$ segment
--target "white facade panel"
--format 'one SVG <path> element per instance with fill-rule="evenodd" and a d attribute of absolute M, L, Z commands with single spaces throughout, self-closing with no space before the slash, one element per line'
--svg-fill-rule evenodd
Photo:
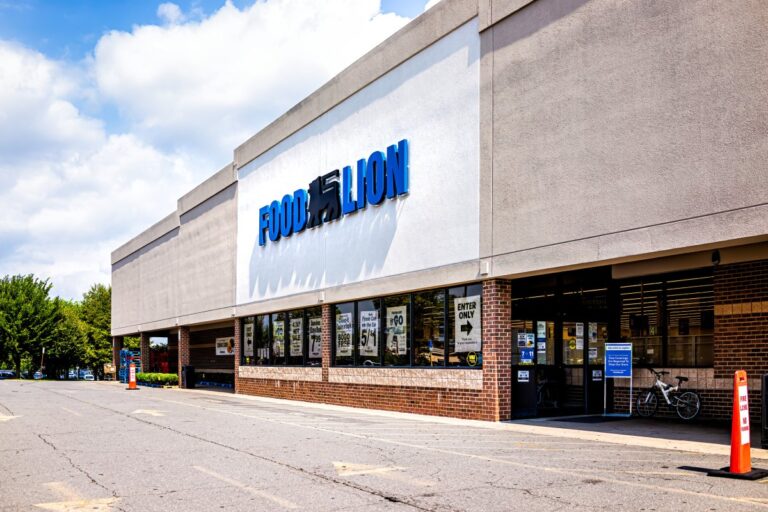
<path fill-rule="evenodd" d="M 237 237 L 237 304 L 241 304 L 426 269 L 479 258 L 479 71 L 480 41 L 476 20 L 472 20 L 377 80 L 239 170 Z M 410 177 L 409 194 L 345 216 L 333 222 L 259 246 L 259 209 L 307 185 L 316 177 L 348 165 L 355 171 L 357 161 L 400 141 L 407 138 L 410 145 Z"/>

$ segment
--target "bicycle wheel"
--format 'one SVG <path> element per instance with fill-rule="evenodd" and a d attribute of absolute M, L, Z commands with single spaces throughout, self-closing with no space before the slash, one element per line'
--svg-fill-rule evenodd
<path fill-rule="evenodd" d="M 650 417 L 654 415 L 658 408 L 658 399 L 653 389 L 649 389 L 641 392 L 638 396 L 636 402 L 636 407 L 638 415 L 642 417 Z"/>
<path fill-rule="evenodd" d="M 679 417 L 684 420 L 690 420 L 695 418 L 699 414 L 701 407 L 701 401 L 699 396 L 697 393 L 690 391 L 685 391 L 677 397 L 676 407 L 676 411 Z"/>

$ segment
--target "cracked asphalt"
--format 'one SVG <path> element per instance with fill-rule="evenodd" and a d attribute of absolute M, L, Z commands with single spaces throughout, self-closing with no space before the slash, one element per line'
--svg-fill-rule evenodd
<path fill-rule="evenodd" d="M 722 456 L 625 445 L 494 428 L 413 417 L 202 392 L 145 388 L 131 393 L 115 383 L 0 381 L 0 510 L 138 511 L 283 510 L 352 511 L 395 510 L 456 511 L 463 510 L 500 511 L 674 510 L 709 511 L 768 510 L 768 483 L 713 478 L 680 467 L 720 468 L 728 463 Z"/>

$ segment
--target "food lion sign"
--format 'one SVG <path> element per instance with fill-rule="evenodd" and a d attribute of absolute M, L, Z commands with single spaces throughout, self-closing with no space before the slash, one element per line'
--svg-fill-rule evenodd
<path fill-rule="evenodd" d="M 481 351 L 481 307 L 480 309 L 481 296 L 476 295 L 467 297 L 454 299 L 455 345 L 456 353 L 477 352 Z"/>
<path fill-rule="evenodd" d="M 386 154 L 381 151 L 374 151 L 367 159 L 361 158 L 357 162 L 355 175 L 349 165 L 317 177 L 309 183 L 308 189 L 301 188 L 290 194 L 284 195 L 282 199 L 273 201 L 259 209 L 259 246 L 265 246 L 268 240 L 274 243 L 284 238 L 338 219 L 342 216 L 354 213 L 371 205 L 380 205 L 385 199 L 392 199 L 408 193 L 409 182 L 408 175 L 409 145 L 407 140 L 403 139 L 395 145 L 390 145 L 386 150 Z"/>

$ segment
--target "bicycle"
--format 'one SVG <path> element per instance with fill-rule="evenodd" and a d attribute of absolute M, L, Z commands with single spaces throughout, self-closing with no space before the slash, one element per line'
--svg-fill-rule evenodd
<path fill-rule="evenodd" d="M 679 392 L 683 382 L 687 382 L 689 378 L 682 376 L 675 376 L 679 383 L 675 386 L 666 383 L 662 380 L 662 376 L 670 373 L 665 371 L 658 372 L 651 368 L 647 369 L 656 376 L 656 383 L 648 389 L 641 392 L 637 398 L 636 404 L 638 415 L 642 417 L 651 417 L 658 411 L 658 398 L 655 392 L 655 387 L 659 389 L 668 406 L 675 409 L 678 416 L 684 420 L 692 420 L 700 413 L 701 405 L 701 400 L 699 396 L 696 392 L 691 391 Z"/>

